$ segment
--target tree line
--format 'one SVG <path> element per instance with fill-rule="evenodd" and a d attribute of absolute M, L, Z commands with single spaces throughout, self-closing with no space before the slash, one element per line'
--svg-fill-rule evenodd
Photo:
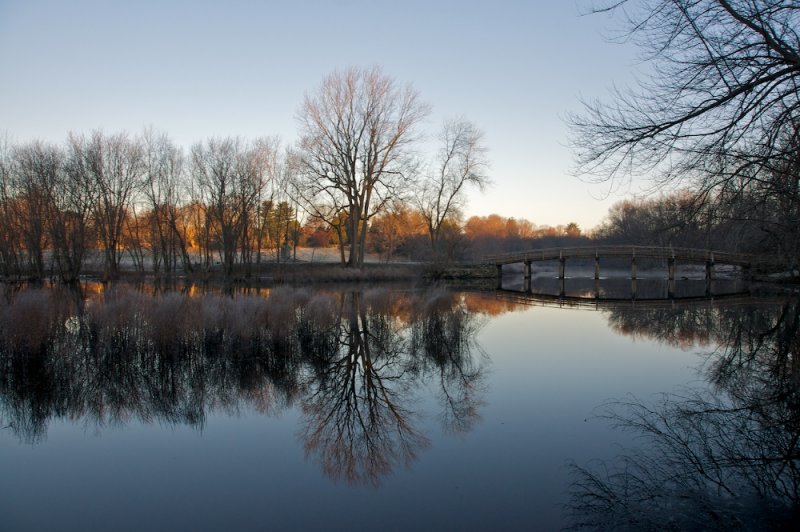
<path fill-rule="evenodd" d="M 7 140 L 0 145 L 0 268 L 6 277 L 24 275 L 40 279 L 49 273 L 67 282 L 75 281 L 84 270 L 89 253 L 96 249 L 101 253 L 103 277 L 117 278 L 124 255 L 136 270 L 163 273 L 206 271 L 219 268 L 227 278 L 237 271 L 248 273 L 269 257 L 278 258 L 300 240 L 300 218 L 336 235 L 343 263 L 355 267 L 363 266 L 370 221 L 393 205 L 409 203 L 423 218 L 432 256 L 437 256 L 449 222 L 459 216 L 466 186 L 484 187 L 488 182 L 488 160 L 481 130 L 464 118 L 446 121 L 434 141 L 437 151 L 429 156 L 420 155 L 424 136 L 420 125 L 430 110 L 411 86 L 401 87 L 377 67 L 333 72 L 305 101 L 298 114 L 301 137 L 295 146 L 283 147 L 278 139 L 209 138 L 193 145 L 187 152 L 166 135 L 149 129 L 140 135 L 95 131 L 88 135 L 73 133 L 61 144 L 37 141 L 15 144 Z"/>
<path fill-rule="evenodd" d="M 278 139 L 211 138 L 193 145 L 187 152 L 165 133 L 146 129 L 142 134 L 112 133 L 70 134 L 64 143 L 30 142 L 0 145 L 0 273 L 7 278 L 24 277 L 40 279 L 50 275 L 69 283 L 85 272 L 99 269 L 106 278 L 116 278 L 122 269 L 165 275 L 219 270 L 225 276 L 250 274 L 264 264 L 290 258 L 297 246 L 337 247 L 342 265 L 370 251 L 381 260 L 444 261 L 479 259 L 483 254 L 523 249 L 536 245 L 555 245 L 581 238 L 581 230 L 574 222 L 564 226 L 537 226 L 524 218 L 510 218 L 495 214 L 464 219 L 462 189 L 457 189 L 458 175 L 439 181 L 433 197 L 433 178 L 408 179 L 406 189 L 396 191 L 370 218 L 363 235 L 356 232 L 347 209 L 340 207 L 335 217 L 325 213 L 336 204 L 306 197 L 297 191 L 308 176 L 301 173 L 300 153 L 282 146 Z M 446 123 L 445 134 L 453 134 L 453 128 L 464 128 L 456 137 L 479 140 L 473 125 L 465 121 Z M 456 147 L 445 141 L 451 161 Z M 449 171 L 446 163 L 438 166 L 439 176 Z M 438 205 L 439 199 L 447 197 L 448 205 Z M 460 176 L 475 178 L 464 169 Z"/>
<path fill-rule="evenodd" d="M 604 219 L 592 232 L 594 239 L 612 244 L 648 245 L 686 247 L 783 256 L 790 263 L 795 250 L 791 246 L 794 236 L 775 229 L 777 223 L 788 223 L 787 215 L 791 214 L 777 208 L 771 201 L 756 205 L 754 199 L 743 196 L 735 201 L 723 196 L 710 195 L 699 198 L 695 191 L 686 189 L 650 197 L 626 199 L 613 205 Z"/>
<path fill-rule="evenodd" d="M 211 139 L 195 144 L 187 154 L 165 134 L 148 130 L 138 137 L 123 133 L 70 134 L 63 145 L 36 141 L 4 145 L 0 159 L 0 261 L 4 276 L 24 275 L 40 279 L 49 273 L 66 282 L 76 281 L 85 268 L 89 253 L 97 249 L 102 258 L 102 271 L 105 278 L 117 278 L 124 253 L 136 270 L 163 273 L 208 269 L 219 263 L 226 274 L 232 273 L 235 262 L 248 266 L 261 259 L 261 252 L 277 245 L 283 220 L 279 200 L 281 171 L 275 139 L 247 141 L 237 138 Z"/>

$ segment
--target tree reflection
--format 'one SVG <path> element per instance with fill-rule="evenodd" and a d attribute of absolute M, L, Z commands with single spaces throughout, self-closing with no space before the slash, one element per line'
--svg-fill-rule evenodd
<path fill-rule="evenodd" d="M 478 411 L 483 402 L 483 360 L 474 338 L 482 323 L 448 292 L 435 291 L 413 300 L 398 301 L 385 291 L 365 293 L 355 292 L 342 294 L 338 302 L 327 301 L 325 305 L 338 308 L 337 318 L 315 329 L 314 324 L 304 323 L 304 343 L 314 349 L 309 355 L 307 386 L 303 401 L 304 423 L 302 433 L 307 455 L 317 457 L 328 477 L 354 484 L 367 483 L 376 485 L 398 465 L 409 466 L 416 458 L 418 451 L 429 445 L 429 439 L 415 427 L 420 414 L 410 407 L 416 395 L 414 389 L 434 380 L 439 386 L 443 428 L 449 432 L 467 432 L 479 419 Z"/>
<path fill-rule="evenodd" d="M 181 424 L 202 429 L 210 412 L 236 413 L 249 407 L 271 415 L 299 402 L 303 412 L 301 436 L 307 455 L 318 459 L 328 477 L 348 482 L 376 484 L 399 465 L 410 465 L 430 442 L 418 427 L 424 413 L 413 408 L 432 378 L 441 390 L 442 423 L 448 432 L 467 432 L 477 421 L 482 399 L 483 358 L 474 338 L 482 322 L 452 293 L 441 291 L 420 295 L 387 291 L 315 292 L 299 289 L 272 289 L 268 296 L 258 295 L 159 291 L 151 294 L 125 286 L 67 298 L 51 290 L 27 290 L 0 300 L 0 428 L 7 427 L 23 441 L 35 444 L 45 438 L 50 420 L 67 419 L 97 429 L 131 422 Z"/>
<path fill-rule="evenodd" d="M 407 352 L 404 336 L 396 329 L 401 326 L 383 311 L 369 312 L 362 293 L 354 292 L 342 296 L 342 317 L 334 327 L 335 348 L 328 351 L 315 365 L 303 403 L 304 419 L 303 437 L 307 455 L 317 455 L 328 477 L 353 483 L 367 483 L 376 484 L 398 464 L 410 465 L 415 459 L 418 450 L 428 445 L 428 439 L 414 428 L 414 413 L 407 405 L 414 380 L 406 370 Z"/>
<path fill-rule="evenodd" d="M 722 346 L 709 355 L 706 370 L 711 389 L 663 396 L 655 405 L 634 399 L 608 404 L 601 417 L 642 437 L 643 446 L 612 463 L 589 468 L 575 466 L 570 508 L 575 529 L 640 529 L 644 530 L 729 529 L 766 530 L 785 528 L 800 518 L 800 376 L 797 359 L 800 354 L 800 300 L 791 299 L 778 306 L 752 307 L 735 319 L 733 313 L 720 312 L 702 324 L 715 323 L 720 327 L 705 330 Z"/>
<path fill-rule="evenodd" d="M 440 415 L 441 424 L 446 431 L 456 434 L 469 432 L 480 419 L 479 412 L 485 392 L 484 369 L 480 363 L 483 357 L 474 355 L 481 350 L 475 342 L 476 333 L 485 323 L 460 306 L 453 307 L 449 300 L 433 298 L 422 309 L 421 314 L 412 327 L 411 348 L 419 365 L 419 370 L 438 383 L 442 409 Z"/>

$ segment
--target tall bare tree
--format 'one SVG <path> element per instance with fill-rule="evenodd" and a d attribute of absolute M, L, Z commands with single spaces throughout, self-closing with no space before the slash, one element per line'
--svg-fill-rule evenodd
<path fill-rule="evenodd" d="M 53 260 L 62 282 L 76 282 L 82 270 L 90 238 L 93 234 L 92 214 L 97 196 L 95 179 L 87 165 L 88 138 L 70 133 L 68 138 L 63 171 L 56 174 L 48 189 L 48 204 L 47 223 L 53 250 Z"/>
<path fill-rule="evenodd" d="M 144 170 L 143 149 L 140 140 L 123 133 L 108 135 L 96 130 L 87 141 L 80 143 L 85 168 L 94 181 L 94 187 L 97 192 L 94 214 L 94 223 L 103 249 L 104 263 L 103 274 L 105 278 L 116 278 L 119 274 L 119 266 L 122 255 L 123 234 L 125 219 L 134 196 L 140 186 Z"/>
<path fill-rule="evenodd" d="M 12 177 L 13 170 L 12 147 L 5 135 L 0 140 L 0 263 L 0 272 L 7 277 L 19 273 L 19 244 L 18 233 L 15 229 L 14 222 L 16 214 L 15 204 L 17 199 Z"/>
<path fill-rule="evenodd" d="M 627 26 L 623 37 L 638 44 L 652 69 L 636 90 L 615 92 L 612 103 L 589 102 L 584 114 L 570 117 L 575 132 L 573 140 L 581 172 L 603 179 L 627 179 L 636 175 L 652 176 L 658 184 L 672 184 L 687 180 L 697 188 L 700 195 L 710 195 L 726 189 L 730 198 L 775 178 L 775 161 L 792 160 L 798 145 L 784 140 L 794 137 L 800 123 L 800 8 L 796 0 L 608 0 L 594 3 L 594 10 L 621 14 Z"/>
<path fill-rule="evenodd" d="M 162 270 L 166 273 L 176 272 L 178 260 L 182 262 L 185 271 L 191 271 L 191 263 L 187 249 L 186 236 L 178 226 L 178 211 L 184 198 L 184 152 L 165 134 L 149 129 L 143 134 L 144 164 L 144 182 L 143 193 L 149 213 L 150 243 L 154 273 Z"/>
<path fill-rule="evenodd" d="M 241 242 L 241 258 L 246 267 L 246 274 L 250 274 L 253 263 L 260 263 L 264 234 L 262 210 L 265 204 L 269 204 L 282 190 L 282 169 L 278 157 L 280 141 L 276 138 L 258 138 L 237 158 L 237 172 L 241 193 L 240 208 L 243 214 Z"/>
<path fill-rule="evenodd" d="M 46 145 L 38 140 L 24 145 L 17 146 L 14 151 L 14 168 L 17 196 L 17 229 L 22 238 L 26 253 L 27 269 L 34 278 L 41 279 L 45 274 L 45 265 L 44 252 L 46 245 L 46 227 L 48 200 L 47 190 L 51 182 L 58 178 L 57 174 L 62 171 L 63 155 L 59 147 Z"/>
<path fill-rule="evenodd" d="M 215 239 L 219 241 L 226 275 L 230 275 L 233 269 L 239 228 L 241 221 L 241 214 L 236 207 L 235 179 L 235 162 L 236 154 L 241 148 L 241 139 L 227 138 L 225 139 L 210 139 L 206 142 L 195 144 L 192 150 L 192 173 L 204 201 L 207 235 L 215 234 Z M 209 240 L 206 247 L 211 246 Z"/>
<path fill-rule="evenodd" d="M 336 71 L 326 77 L 315 93 L 307 95 L 299 112 L 301 167 L 302 189 L 310 202 L 341 206 L 346 209 L 349 244 L 348 266 L 357 267 L 363 265 L 366 236 L 370 218 L 380 211 L 384 204 L 398 193 L 402 184 L 410 182 L 409 167 L 410 150 L 417 139 L 416 128 L 429 111 L 428 106 L 421 102 L 417 92 L 409 86 L 400 87 L 378 67 L 363 69 L 353 67 L 343 71 Z"/>
<path fill-rule="evenodd" d="M 232 276 L 237 253 L 241 250 L 246 263 L 250 260 L 248 236 L 255 224 L 255 211 L 268 180 L 273 143 L 261 140 L 249 144 L 238 138 L 211 139 L 195 145 L 192 150 L 192 172 L 201 196 L 205 202 L 207 246 L 215 239 L 219 244 L 224 273 L 228 277 Z"/>
<path fill-rule="evenodd" d="M 413 201 L 425 219 L 434 259 L 441 259 L 440 241 L 442 236 L 442 229 L 447 219 L 460 212 L 465 200 L 464 193 L 467 186 L 475 186 L 482 190 L 489 184 L 487 150 L 483 140 L 483 133 L 472 123 L 462 118 L 445 121 L 438 137 L 439 149 L 431 173 L 418 188 Z"/>

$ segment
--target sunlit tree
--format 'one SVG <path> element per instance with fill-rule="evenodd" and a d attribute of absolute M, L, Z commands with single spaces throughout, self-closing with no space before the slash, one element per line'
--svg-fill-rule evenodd
<path fill-rule="evenodd" d="M 326 77 L 315 92 L 307 95 L 298 114 L 300 130 L 298 185 L 295 192 L 306 205 L 329 205 L 332 220 L 344 212 L 347 218 L 348 253 L 347 264 L 355 268 L 362 265 L 369 221 L 392 199 L 412 182 L 411 150 L 417 138 L 417 128 L 428 112 L 428 106 L 421 102 L 417 92 L 409 86 L 401 87 L 377 67 L 363 69 L 352 67 L 342 71 L 336 71 Z"/>
<path fill-rule="evenodd" d="M 187 186 L 184 171 L 184 151 L 172 141 L 168 135 L 149 129 L 143 134 L 144 160 L 144 175 L 143 194 L 146 206 L 149 210 L 149 237 L 153 271 L 157 273 L 162 270 L 167 274 L 176 271 L 179 259 L 185 271 L 191 271 L 192 267 L 188 252 L 185 234 L 179 229 L 178 212 L 181 205 L 185 203 Z"/>

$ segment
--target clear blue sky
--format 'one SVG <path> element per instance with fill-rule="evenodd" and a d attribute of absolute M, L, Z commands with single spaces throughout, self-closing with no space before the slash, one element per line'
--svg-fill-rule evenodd
<path fill-rule="evenodd" d="M 492 166 L 493 185 L 485 194 L 471 193 L 467 215 L 499 214 L 526 218 L 538 224 L 558 225 L 574 221 L 587 229 L 597 224 L 620 193 L 607 196 L 607 186 L 591 185 L 572 176 L 564 114 L 580 108 L 578 97 L 604 97 L 612 85 L 629 85 L 636 51 L 604 39 L 617 26 L 606 16 L 580 16 L 584 1 L 433 1 L 304 0 L 290 1 L 133 1 L 129 2 L 0 0 L 0 130 L 19 142 L 36 138 L 61 142 L 69 131 L 89 132 L 94 129 L 139 132 L 147 125 L 165 131 L 185 147 L 208 136 L 237 135 L 252 137 L 277 134 L 288 144 L 296 139 L 295 115 L 305 92 L 314 91 L 324 75 L 337 68 L 378 64 L 401 83 L 411 83 L 434 109 L 429 126 L 433 132 L 443 118 L 464 115 L 485 130 Z"/>

